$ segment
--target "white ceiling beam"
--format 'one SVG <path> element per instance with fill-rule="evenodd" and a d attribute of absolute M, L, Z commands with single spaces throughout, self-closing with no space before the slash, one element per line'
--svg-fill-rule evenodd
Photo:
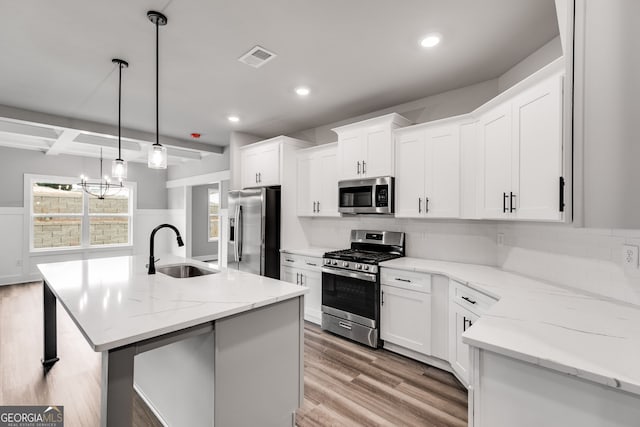
<path fill-rule="evenodd" d="M 118 143 L 116 138 L 112 137 L 107 137 L 100 135 L 83 133 L 79 133 L 79 135 L 73 141 L 77 143 L 82 143 L 89 144 L 116 149 L 118 148 Z M 129 140 L 122 140 L 121 145 L 123 150 L 136 151 L 141 151 L 142 149 L 140 144 L 136 142 Z"/>
<path fill-rule="evenodd" d="M 79 130 L 84 132 L 108 136 L 117 135 L 117 126 L 79 119 L 75 119 L 12 107 L 0 105 L 0 117 L 7 121 L 19 122 L 23 124 L 38 125 L 47 125 L 52 127 Z M 221 146 L 197 142 L 187 141 L 160 135 L 160 143 L 169 147 L 173 147 L 222 155 L 225 147 Z M 150 144 L 155 142 L 155 133 L 122 128 L 122 136 L 128 139 Z"/>
<path fill-rule="evenodd" d="M 37 138 L 53 140 L 57 139 L 58 133 L 55 128 L 49 127 L 38 126 L 0 119 L 0 132 L 8 134 L 22 135 Z"/>
<path fill-rule="evenodd" d="M 56 155 L 62 153 L 68 145 L 74 141 L 74 140 L 80 133 L 79 131 L 68 129 L 63 129 L 58 137 L 49 147 L 46 152 L 47 155 Z"/>

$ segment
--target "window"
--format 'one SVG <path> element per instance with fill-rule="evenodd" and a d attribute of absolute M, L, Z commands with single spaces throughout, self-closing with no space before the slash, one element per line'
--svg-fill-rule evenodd
<path fill-rule="evenodd" d="M 219 237 L 219 226 L 220 220 L 219 216 L 220 202 L 220 195 L 219 186 L 216 188 L 209 188 L 208 193 L 208 241 L 217 241 Z"/>
<path fill-rule="evenodd" d="M 132 209 L 131 205 L 132 187 L 125 187 L 114 196 L 102 200 L 87 194 L 75 185 L 72 179 L 58 178 L 54 181 L 36 179 L 31 181 L 31 249 L 36 250 L 98 247 L 130 244 L 131 236 Z"/>

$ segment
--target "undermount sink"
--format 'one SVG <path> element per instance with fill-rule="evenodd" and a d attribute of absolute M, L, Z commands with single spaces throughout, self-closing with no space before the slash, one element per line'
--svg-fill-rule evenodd
<path fill-rule="evenodd" d="M 187 278 L 213 274 L 217 273 L 217 271 L 205 269 L 194 265 L 188 264 L 177 264 L 173 265 L 157 267 L 156 271 L 175 278 Z"/>

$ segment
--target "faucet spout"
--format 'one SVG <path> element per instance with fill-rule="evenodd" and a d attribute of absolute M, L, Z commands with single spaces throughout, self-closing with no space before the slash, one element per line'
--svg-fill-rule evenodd
<path fill-rule="evenodd" d="M 157 226 L 151 233 L 150 238 L 150 251 L 148 269 L 148 274 L 155 274 L 156 272 L 155 268 L 154 247 L 155 234 L 162 228 L 168 228 L 172 229 L 175 233 L 177 237 L 177 242 L 179 247 L 185 246 L 179 231 L 176 227 L 170 224 L 165 223 Z"/>

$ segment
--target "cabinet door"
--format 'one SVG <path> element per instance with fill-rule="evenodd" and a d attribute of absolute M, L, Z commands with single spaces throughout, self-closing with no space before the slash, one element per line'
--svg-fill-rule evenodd
<path fill-rule="evenodd" d="M 509 211 L 509 201 L 504 199 L 504 194 L 508 196 L 511 189 L 511 116 L 510 103 L 506 103 L 485 114 L 480 121 L 480 136 L 482 143 L 482 155 L 481 170 L 482 190 L 480 212 L 480 218 L 504 218 L 510 215 L 504 211 L 504 206 Z"/>
<path fill-rule="evenodd" d="M 287 266 L 281 266 L 281 280 L 287 282 L 295 284 L 300 284 L 299 275 L 301 270 Z"/>
<path fill-rule="evenodd" d="M 311 175 L 319 182 L 318 194 L 317 198 L 319 205 L 319 211 L 318 215 L 323 216 L 339 216 L 338 207 L 338 177 L 337 154 L 337 150 L 334 148 L 319 153 L 317 164 L 318 166 L 317 175 Z"/>
<path fill-rule="evenodd" d="M 562 174 L 562 76 L 555 76 L 530 89 L 513 100 L 513 157 L 512 184 L 516 197 L 514 201 L 516 210 L 515 214 L 518 219 L 543 220 L 562 220 L 562 214 L 559 208 L 559 180 Z"/>
<path fill-rule="evenodd" d="M 241 184 L 242 188 L 249 188 L 258 186 L 258 178 L 259 154 L 259 150 L 249 149 L 241 150 Z"/>
<path fill-rule="evenodd" d="M 479 189 L 479 180 L 477 179 L 481 154 L 480 146 L 478 136 L 478 122 L 462 123 L 459 128 L 460 140 L 460 177 L 461 181 L 460 188 L 460 217 L 473 219 L 478 217 L 477 209 L 478 205 L 478 199 L 477 195 L 481 193 Z"/>
<path fill-rule="evenodd" d="M 459 134 L 458 125 L 434 128 L 428 131 L 427 136 L 425 167 L 425 215 L 429 217 L 459 217 L 459 204 L 460 169 Z"/>
<path fill-rule="evenodd" d="M 359 130 L 354 132 L 340 135 L 338 145 L 338 152 L 340 173 L 339 174 L 341 180 L 362 178 L 362 160 L 364 159 L 363 154 L 362 134 Z"/>
<path fill-rule="evenodd" d="M 453 311 L 452 321 L 453 319 L 452 329 L 454 336 L 450 337 L 453 347 L 449 357 L 452 357 L 451 364 L 456 373 L 468 384 L 469 382 L 469 350 L 468 345 L 462 342 L 462 334 L 479 318 L 474 314 L 454 303 L 450 306 Z"/>
<path fill-rule="evenodd" d="M 364 148 L 364 152 L 362 156 L 364 163 L 362 172 L 365 177 L 394 176 L 394 154 L 392 137 L 390 127 L 380 128 L 365 130 L 363 134 Z"/>
<path fill-rule="evenodd" d="M 431 354 L 431 298 L 430 294 L 381 285 L 381 338 L 386 341 L 427 355 Z"/>
<path fill-rule="evenodd" d="M 418 217 L 423 215 L 425 204 L 424 205 L 425 159 L 425 131 L 415 131 L 417 132 L 403 133 L 397 137 L 396 146 L 396 159 L 397 163 L 395 185 L 396 196 L 395 201 L 395 209 L 396 217 Z"/>
<path fill-rule="evenodd" d="M 258 186 L 265 186 L 280 185 L 280 143 L 274 143 L 274 144 L 263 147 L 258 154 L 257 160 L 258 164 L 259 181 Z"/>
<path fill-rule="evenodd" d="M 313 209 L 314 207 L 312 195 L 312 179 L 318 179 L 316 176 L 311 174 L 311 168 L 312 156 L 307 155 L 297 157 L 297 216 L 310 216 L 314 215 Z"/>
<path fill-rule="evenodd" d="M 321 272 L 305 270 L 301 270 L 302 285 L 309 288 L 309 292 L 304 295 L 304 319 L 319 325 L 321 322 L 322 287 L 322 277 Z"/>

